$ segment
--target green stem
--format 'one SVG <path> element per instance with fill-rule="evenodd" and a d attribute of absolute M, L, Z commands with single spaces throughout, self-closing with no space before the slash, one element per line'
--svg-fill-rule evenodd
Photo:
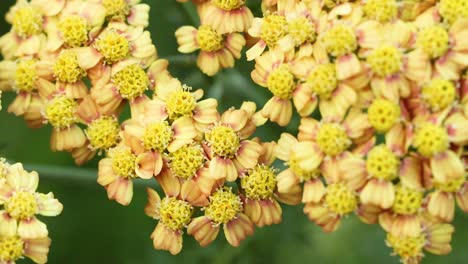
<path fill-rule="evenodd" d="M 180 3 L 180 5 L 179 5 L 182 9 L 191 22 L 192 26 L 196 26 L 200 25 L 200 19 L 197 11 L 195 5 L 191 2 L 187 2 L 189 3 Z"/>

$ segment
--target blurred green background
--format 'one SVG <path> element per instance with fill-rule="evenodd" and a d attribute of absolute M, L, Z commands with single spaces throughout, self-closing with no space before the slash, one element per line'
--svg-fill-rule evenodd
<path fill-rule="evenodd" d="M 52 191 L 65 207 L 61 215 L 54 218 L 40 218 L 47 223 L 52 241 L 49 263 L 113 263 L 117 264 L 138 263 L 305 263 L 398 263 L 398 258 L 390 256 L 390 249 L 384 245 L 385 235 L 378 226 L 363 225 L 354 217 L 347 217 L 338 231 L 332 234 L 325 234 L 305 217 L 300 206 L 294 207 L 284 206 L 283 222 L 279 225 L 256 229 L 254 236 L 250 237 L 237 248 L 230 247 L 221 233 L 213 244 L 201 249 L 192 237 L 184 237 L 184 249 L 179 255 L 173 256 L 166 252 L 154 250 L 149 237 L 156 223 L 144 214 L 143 209 L 146 202 L 145 182 L 139 182 L 135 187 L 135 195 L 130 206 L 124 207 L 108 200 L 104 189 L 96 183 L 96 159 L 83 168 L 75 168 L 71 156 L 67 153 L 54 153 L 49 150 L 50 127 L 46 126 L 36 130 L 29 129 L 21 119 L 2 111 L 0 115 L 0 155 L 10 160 L 23 162 L 28 169 L 35 169 L 41 173 L 39 192 Z M 221 110 L 233 106 L 239 107 L 243 100 L 253 100 L 261 107 L 270 96 L 266 90 L 253 84 L 249 76 L 254 64 L 245 62 L 237 62 L 236 69 L 226 70 L 214 78 L 205 77 L 194 65 L 194 56 L 178 54 L 174 31 L 182 25 L 192 24 L 195 15 L 192 4 L 182 4 L 172 0 L 145 1 L 151 4 L 150 30 L 161 57 L 172 60 L 171 69 L 174 75 L 195 88 L 205 88 L 205 96 L 219 99 Z M 428 256 L 423 263 L 468 263 L 468 216 L 458 211 L 455 223 L 456 231 L 453 237 L 453 252 L 448 256 Z M 265 140 L 276 140 L 283 129 L 270 125 L 259 129 L 257 134 Z M 10 0 L 1 2 L 0 14 L 4 14 L 15 1 Z M 5 111 L 12 98 L 13 94 L 4 94 L 3 105 Z M 3 19 L 0 23 L 0 33 L 4 34 L 10 29 Z M 249 3 L 258 15 L 259 0 Z M 296 116 L 295 121 L 287 130 L 295 134 Z M 25 259 L 19 263 L 31 263 Z"/>

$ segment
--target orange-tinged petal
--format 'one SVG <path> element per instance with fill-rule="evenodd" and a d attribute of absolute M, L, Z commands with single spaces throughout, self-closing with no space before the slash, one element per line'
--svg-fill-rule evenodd
<path fill-rule="evenodd" d="M 244 203 L 244 211 L 245 215 L 247 215 L 253 223 L 257 225 L 261 217 L 262 210 L 260 206 L 260 204 L 258 200 L 250 199 L 246 199 Z"/>
<path fill-rule="evenodd" d="M 430 215 L 435 217 L 440 220 L 444 222 L 450 222 L 453 220 L 455 211 L 455 203 L 454 196 L 450 193 L 440 191 L 436 191 L 428 195 L 427 209 Z"/>
<path fill-rule="evenodd" d="M 82 146 L 86 143 L 86 137 L 82 129 L 75 124 L 67 128 L 61 129 L 53 129 L 51 135 L 50 146 L 52 151 L 70 151 L 74 149 L 74 148 L 78 148 Z"/>
<path fill-rule="evenodd" d="M 133 196 L 133 181 L 128 179 L 121 178 L 119 177 L 113 182 L 106 186 L 107 193 L 108 197 L 110 200 L 114 200 L 120 204 L 125 206 L 129 204 L 130 204 L 131 201 Z"/>
<path fill-rule="evenodd" d="M 197 66 L 199 67 L 202 72 L 209 76 L 213 76 L 214 75 L 219 71 L 221 66 L 220 63 L 219 59 L 216 53 L 215 52 L 211 52 L 201 51 L 198 56 L 197 62 Z"/>
<path fill-rule="evenodd" d="M 194 236 L 195 240 L 200 244 L 200 246 L 204 247 L 210 244 L 217 237 L 220 228 L 219 225 L 216 226 L 215 227 L 209 218 L 205 216 L 201 216 L 193 219 L 190 223 L 187 228 L 187 234 Z"/>
<path fill-rule="evenodd" d="M 262 200 L 258 201 L 260 206 L 261 211 L 261 215 L 259 219 L 255 224 L 260 227 L 267 226 L 274 224 L 278 224 L 281 223 L 282 219 L 282 211 L 281 207 L 277 201 L 273 199 L 264 199 L 266 200 Z"/>
<path fill-rule="evenodd" d="M 274 96 L 267 102 L 261 110 L 261 114 L 265 117 L 270 119 L 272 122 L 276 122 L 281 126 L 286 126 L 290 122 L 292 115 L 292 102 L 288 99 L 282 99 L 278 97 Z"/>
<path fill-rule="evenodd" d="M 452 238 L 452 235 L 455 229 L 452 225 L 448 224 L 434 224 L 427 229 L 427 242 L 424 247 L 425 250 L 434 254 L 441 255 L 447 254 L 451 251 L 451 247 L 450 243 Z"/>
<path fill-rule="evenodd" d="M 254 234 L 254 225 L 246 215 L 242 213 L 239 213 L 236 218 L 227 223 L 224 227 L 224 232 L 226 239 L 228 243 L 235 247 L 239 246 L 242 240 L 243 240 L 248 236 Z"/>
<path fill-rule="evenodd" d="M 8 107 L 8 112 L 11 113 L 15 114 L 16 116 L 20 116 L 24 114 L 27 110 L 29 107 L 31 100 L 31 93 L 19 93 L 15 98 L 10 104 Z"/>
<path fill-rule="evenodd" d="M 371 205 L 378 206 L 383 209 L 388 209 L 393 205 L 395 197 L 395 191 L 392 183 L 386 180 L 372 179 L 365 185 L 360 194 L 360 199 L 363 204 L 367 204 Z"/>
<path fill-rule="evenodd" d="M 336 71 L 336 76 L 338 80 L 344 80 L 356 75 L 360 73 L 362 69 L 360 61 L 354 53 L 353 53 L 338 57 L 335 63 Z"/>
<path fill-rule="evenodd" d="M 169 169 L 163 169 L 160 174 L 156 177 L 156 179 L 160 185 L 166 195 L 172 197 L 177 197 L 180 193 L 181 188 L 181 184 L 178 178 L 174 177 L 171 173 Z"/>
<path fill-rule="evenodd" d="M 192 139 L 196 137 L 197 133 L 194 126 L 193 126 L 191 118 L 187 117 L 182 117 L 177 119 L 172 123 L 172 127 L 174 134 L 174 138 L 181 139 Z"/>
<path fill-rule="evenodd" d="M 0 236 L 15 236 L 17 233 L 17 220 L 9 216 L 5 211 L 1 210 L 0 211 Z"/>
<path fill-rule="evenodd" d="M 136 157 L 135 162 L 135 171 L 138 176 L 143 179 L 150 179 L 154 176 L 158 175 L 161 171 L 163 166 L 163 163 L 162 154 L 158 152 L 143 152 L 145 153 L 141 153 Z"/>
<path fill-rule="evenodd" d="M 326 192 L 326 189 L 323 183 L 320 179 L 312 179 L 314 180 L 309 180 L 304 183 L 304 188 L 303 192 L 302 201 L 304 203 L 310 203 L 310 202 L 314 203 L 318 203 L 324 196 Z"/>
<path fill-rule="evenodd" d="M 239 148 L 236 154 L 236 159 L 240 164 L 242 167 L 242 169 L 248 169 L 252 168 L 257 164 L 258 160 L 258 159 L 262 153 L 263 150 L 261 146 L 257 143 L 253 141 L 249 140 L 243 140 L 240 144 Z"/>
<path fill-rule="evenodd" d="M 27 220 L 20 220 L 18 226 L 18 235 L 22 238 L 39 238 L 47 236 L 48 234 L 47 226 L 36 218 L 34 217 L 31 218 Z"/>
<path fill-rule="evenodd" d="M 148 198 L 144 209 L 145 213 L 145 214 L 154 219 L 158 219 L 159 217 L 159 205 L 161 201 L 161 199 L 158 193 L 154 190 L 150 188 L 146 188 Z"/>
<path fill-rule="evenodd" d="M 284 161 L 288 161 L 290 158 L 291 153 L 293 146 L 297 144 L 297 142 L 298 142 L 296 138 L 290 134 L 286 133 L 282 133 L 279 140 L 278 141 L 274 151 L 277 158 Z"/>
<path fill-rule="evenodd" d="M 300 203 L 301 203 L 302 191 L 302 187 L 298 184 L 297 184 L 293 186 L 286 192 L 281 192 L 283 193 L 277 192 L 275 193 L 276 199 L 277 200 L 282 203 L 289 205 L 296 205 Z"/>
<path fill-rule="evenodd" d="M 430 163 L 431 170 L 433 174 L 434 179 L 440 182 L 447 182 L 454 179 L 458 179 L 464 177 L 465 170 L 463 164 L 463 163 L 460 159 L 454 152 L 449 150 L 450 151 L 445 151 L 432 157 Z"/>
<path fill-rule="evenodd" d="M 458 192 L 456 194 L 456 199 L 457 203 L 461 209 L 465 212 L 468 212 L 468 182 L 465 181 L 465 182 Z"/>
<path fill-rule="evenodd" d="M 41 238 L 27 239 L 23 239 L 24 243 L 25 241 L 24 255 L 28 257 L 35 262 L 39 264 L 43 264 L 47 262 L 47 258 L 51 241 L 52 240 L 48 237 L 39 237 Z"/>
<path fill-rule="evenodd" d="M 294 105 L 300 116 L 309 116 L 316 108 L 318 100 L 317 99 L 315 95 L 312 95 L 312 92 L 307 85 L 299 84 L 296 88 L 293 94 L 293 101 Z"/>
<path fill-rule="evenodd" d="M 231 159 L 219 157 L 218 156 L 213 158 L 210 162 L 209 166 L 210 176 L 213 179 L 217 180 L 221 179 L 225 179 L 229 181 L 234 181 L 238 178 L 238 173 L 236 168 L 232 160 Z"/>
<path fill-rule="evenodd" d="M 278 174 L 276 180 L 277 180 L 278 192 L 281 193 L 289 193 L 291 189 L 298 185 L 299 183 L 299 178 L 293 173 L 291 169 L 288 169 L 284 170 Z"/>
<path fill-rule="evenodd" d="M 98 176 L 97 181 L 100 185 L 105 186 L 115 181 L 118 177 L 114 172 L 112 168 L 112 159 L 108 158 L 105 158 L 100 160 L 98 166 L 99 166 L 98 171 Z"/>
<path fill-rule="evenodd" d="M 151 239 L 153 240 L 153 245 L 155 249 L 167 250 L 173 255 L 177 254 L 181 251 L 182 247 L 182 232 L 178 231 L 174 231 L 166 227 L 162 223 L 158 223 L 155 229 L 151 235 Z"/>
<path fill-rule="evenodd" d="M 402 184 L 406 187 L 416 190 L 423 190 L 424 175 L 422 162 L 419 158 L 409 156 L 409 157 L 404 158 L 401 164 L 399 174 L 400 180 Z"/>
<path fill-rule="evenodd" d="M 196 182 L 191 179 L 187 180 L 182 184 L 180 194 L 181 198 L 186 201 L 195 206 L 206 206 L 210 203 L 209 202 L 206 197 L 201 191 Z"/>
<path fill-rule="evenodd" d="M 177 39 L 178 45 L 179 43 L 178 51 L 182 53 L 190 53 L 200 48 L 196 40 L 197 33 L 197 29 L 195 27 L 191 26 L 183 26 L 181 27 L 175 31 L 175 35 Z"/>

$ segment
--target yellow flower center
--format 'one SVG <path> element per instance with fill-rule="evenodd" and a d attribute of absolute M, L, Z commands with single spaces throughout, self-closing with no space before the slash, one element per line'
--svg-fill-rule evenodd
<path fill-rule="evenodd" d="M 103 116 L 95 120 L 90 123 L 85 131 L 85 133 L 92 147 L 96 149 L 108 149 L 115 146 L 119 142 L 120 138 L 119 134 L 120 130 L 119 123 L 115 117 Z"/>
<path fill-rule="evenodd" d="M 444 191 L 445 192 L 454 193 L 460 190 L 465 182 L 466 181 L 465 177 L 459 177 L 459 178 L 447 181 L 448 182 L 439 182 L 435 180 L 433 181 L 434 187 L 438 190 Z"/>
<path fill-rule="evenodd" d="M 88 35 L 87 24 L 86 20 L 76 15 L 72 15 L 66 17 L 58 23 L 58 27 L 61 31 L 62 37 L 66 45 L 70 47 L 79 47 L 84 45 L 88 40 Z"/>
<path fill-rule="evenodd" d="M 245 193 L 248 198 L 258 200 L 267 199 L 271 198 L 273 194 L 276 187 L 276 175 L 274 169 L 268 166 L 260 164 L 255 167 L 247 172 L 245 176 L 241 178 L 241 186 Z"/>
<path fill-rule="evenodd" d="M 312 91 L 323 99 L 328 99 L 331 97 L 332 93 L 336 88 L 338 83 L 336 76 L 336 72 L 335 65 L 330 63 L 328 64 L 321 64 L 315 67 L 310 74 L 307 80 L 307 84 L 311 87 Z"/>
<path fill-rule="evenodd" d="M 76 53 L 71 50 L 63 50 L 57 58 L 53 67 L 53 71 L 57 79 L 63 82 L 74 83 L 81 79 L 86 75 L 86 71 L 81 68 L 78 63 L 78 59 Z"/>
<path fill-rule="evenodd" d="M 367 172 L 372 176 L 376 178 L 387 180 L 392 180 L 397 177 L 398 171 L 399 171 L 400 161 L 393 152 L 392 152 L 384 145 L 379 145 L 370 150 L 367 156 L 366 165 Z"/>
<path fill-rule="evenodd" d="M 285 36 L 288 32 L 288 25 L 287 21 L 285 17 L 280 15 L 269 15 L 263 18 L 263 22 L 261 26 L 261 30 L 260 37 L 270 47 L 276 46 L 278 40 Z"/>
<path fill-rule="evenodd" d="M 397 122 L 400 117 L 401 113 L 399 105 L 391 102 L 387 100 L 378 98 L 380 99 L 375 99 L 369 107 L 367 112 L 369 121 L 372 126 L 379 132 L 385 133 Z"/>
<path fill-rule="evenodd" d="M 352 28 L 348 26 L 344 25 L 337 25 L 330 29 L 324 36 L 322 40 L 328 53 L 335 57 L 339 57 L 343 55 L 348 54 L 354 51 L 357 47 L 357 43 L 355 34 Z"/>
<path fill-rule="evenodd" d="M 392 207 L 393 212 L 403 215 L 409 215 L 417 213 L 421 207 L 422 202 L 423 198 L 423 192 L 408 188 L 401 185 L 395 185 L 395 198 L 394 203 Z"/>
<path fill-rule="evenodd" d="M 17 236 L 13 236 L 11 237 L 0 237 L 0 261 L 5 261 L 6 263 L 10 263 L 14 262 L 24 255 L 24 243 L 22 239 Z"/>
<path fill-rule="evenodd" d="M 433 25 L 435 26 L 430 26 L 423 29 L 418 35 L 416 43 L 416 46 L 424 51 L 428 55 L 432 58 L 437 58 L 445 54 L 449 48 L 449 36 L 447 31 L 442 26 L 438 25 Z"/>
<path fill-rule="evenodd" d="M 163 152 L 171 142 L 174 134 L 171 127 L 167 121 L 161 121 L 147 125 L 142 139 L 144 148 L 149 151 L 153 150 L 156 151 Z"/>
<path fill-rule="evenodd" d="M 130 148 L 113 148 L 115 149 L 110 149 L 109 154 L 112 159 L 112 168 L 114 172 L 119 176 L 125 178 L 136 178 L 135 168 L 135 164 L 136 156 L 132 152 Z"/>
<path fill-rule="evenodd" d="M 392 20 L 397 17 L 398 9 L 397 2 L 394 0 L 368 0 L 364 5 L 363 10 L 367 18 L 372 20 L 376 20 L 382 23 L 386 23 Z"/>
<path fill-rule="evenodd" d="M 180 200 L 174 197 L 164 197 L 161 202 L 159 209 L 159 213 L 160 221 L 167 227 L 175 231 L 180 230 L 187 226 L 191 219 L 193 211 L 192 205 L 186 201 Z"/>
<path fill-rule="evenodd" d="M 422 89 L 422 96 L 425 102 L 430 106 L 433 111 L 438 111 L 444 109 L 453 103 L 455 99 L 456 95 L 456 90 L 455 86 L 451 81 L 442 79 L 433 79 L 426 85 Z"/>
<path fill-rule="evenodd" d="M 106 16 L 110 19 L 117 19 L 121 20 L 123 19 L 129 14 L 130 10 L 126 0 L 103 0 L 102 3 L 106 10 Z"/>
<path fill-rule="evenodd" d="M 270 91 L 276 96 L 282 99 L 290 99 L 295 88 L 294 76 L 291 72 L 289 66 L 285 64 L 282 64 L 268 75 L 267 82 L 267 86 Z"/>
<path fill-rule="evenodd" d="M 468 5 L 466 1 L 467 0 L 441 0 L 439 3 L 439 12 L 446 22 L 450 24 L 453 24 L 457 19 L 462 18 L 468 18 Z"/>
<path fill-rule="evenodd" d="M 417 148 L 418 152 L 424 156 L 429 157 L 446 150 L 449 144 L 448 140 L 448 136 L 446 130 L 439 126 L 429 123 L 425 123 L 416 130 L 415 135 L 413 141 L 413 146 Z"/>
<path fill-rule="evenodd" d="M 188 179 L 194 176 L 201 167 L 203 167 L 205 160 L 205 155 L 203 150 L 199 144 L 192 144 L 190 145 L 186 145 L 173 152 L 169 153 L 168 157 L 169 161 L 169 166 L 173 175 L 181 178 Z"/>
<path fill-rule="evenodd" d="M 367 58 L 367 62 L 375 74 L 381 77 L 387 77 L 400 71 L 402 63 L 401 61 L 402 57 L 401 53 L 396 47 L 384 45 L 374 50 Z"/>
<path fill-rule="evenodd" d="M 395 236 L 387 232 L 387 238 L 386 242 L 389 247 L 393 248 L 395 254 L 399 256 L 404 260 L 423 256 L 422 250 L 425 244 L 425 239 L 423 235 L 415 236 L 417 237 L 403 236 Z M 410 263 L 408 262 L 402 261 L 405 263 Z"/>
<path fill-rule="evenodd" d="M 23 60 L 18 63 L 16 67 L 15 76 L 15 86 L 18 90 L 19 91 L 30 92 L 35 88 L 34 83 L 37 78 L 37 73 L 35 67 L 35 61 L 31 59 L 27 59 L 29 60 Z"/>
<path fill-rule="evenodd" d="M 223 48 L 224 46 L 224 40 L 222 35 L 217 33 L 214 29 L 207 25 L 203 25 L 198 28 L 196 38 L 201 50 L 204 51 L 210 52 L 217 51 Z"/>
<path fill-rule="evenodd" d="M 219 8 L 224 9 L 222 10 L 230 11 L 238 8 L 244 5 L 245 4 L 245 0 L 212 0 L 212 4 Z"/>
<path fill-rule="evenodd" d="M 185 116 L 192 116 L 194 110 L 196 106 L 196 101 L 193 95 L 187 90 L 182 91 L 176 91 L 170 94 L 169 95 L 166 101 L 166 108 L 170 119 L 173 120 Z"/>
<path fill-rule="evenodd" d="M 310 43 L 315 41 L 316 37 L 315 27 L 313 23 L 311 21 L 304 17 L 299 17 L 291 21 L 289 21 L 288 26 L 289 34 L 293 39 L 296 47 L 306 42 Z"/>
<path fill-rule="evenodd" d="M 75 115 L 75 109 L 77 105 L 76 101 L 74 99 L 70 98 L 65 95 L 58 95 L 46 104 L 45 115 L 49 123 L 54 127 L 60 129 L 69 127 L 76 122 L 77 119 Z"/>
<path fill-rule="evenodd" d="M 348 214 L 356 209 L 358 201 L 356 196 L 353 191 L 347 188 L 345 184 L 341 183 L 334 183 L 336 184 L 331 184 L 327 186 L 327 192 L 326 196 L 325 201 L 328 206 L 330 210 L 340 215 Z"/>
<path fill-rule="evenodd" d="M 316 141 L 322 151 L 327 155 L 331 156 L 335 156 L 340 154 L 344 151 L 350 146 L 352 142 L 348 137 L 344 128 L 340 124 L 334 123 L 326 123 L 321 125 L 316 138 Z"/>
<path fill-rule="evenodd" d="M 13 218 L 18 220 L 22 220 L 29 219 L 35 215 L 38 211 L 38 207 L 36 198 L 33 193 L 21 191 L 15 193 L 5 202 L 4 207 L 5 211 Z"/>
<path fill-rule="evenodd" d="M 20 37 L 25 38 L 38 33 L 42 31 L 42 24 L 43 20 L 42 19 L 41 12 L 36 8 L 30 5 L 27 5 L 16 10 L 13 15 L 12 20 L 12 28 L 15 33 Z"/>
<path fill-rule="evenodd" d="M 224 187 L 214 192 L 209 198 L 209 205 L 204 208 L 206 216 L 217 225 L 221 224 L 225 224 L 229 222 L 235 218 L 239 212 L 243 211 L 243 206 L 240 197 L 232 193 L 232 188 Z"/>
<path fill-rule="evenodd" d="M 216 125 L 209 131 L 205 133 L 205 137 L 213 152 L 218 156 L 231 158 L 235 156 L 240 145 L 240 139 L 238 135 L 235 130 L 228 126 L 222 125 Z"/>
<path fill-rule="evenodd" d="M 288 162 L 289 167 L 295 175 L 297 177 L 298 177 L 301 182 L 320 177 L 320 171 L 316 169 L 314 170 L 305 170 L 300 166 L 294 153 L 291 153 L 291 156 Z"/>
<path fill-rule="evenodd" d="M 112 78 L 113 83 L 115 84 L 122 98 L 129 99 L 133 99 L 139 96 L 141 96 L 148 87 L 149 79 L 142 67 L 136 64 L 131 65 L 127 66 L 115 74 Z"/>
<path fill-rule="evenodd" d="M 130 49 L 128 40 L 123 36 L 116 32 L 112 31 L 107 33 L 96 41 L 95 45 L 96 49 L 100 52 L 103 57 L 105 62 L 109 64 L 112 64 L 121 60 L 126 57 L 129 53 Z"/>

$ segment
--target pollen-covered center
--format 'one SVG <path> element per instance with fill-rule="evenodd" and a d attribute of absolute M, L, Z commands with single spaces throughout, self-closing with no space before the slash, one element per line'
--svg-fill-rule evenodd
<path fill-rule="evenodd" d="M 422 88 L 422 97 L 424 100 L 430 107 L 434 111 L 438 111 L 444 109 L 453 103 L 455 99 L 456 95 L 456 90 L 455 86 L 452 81 L 441 79 L 433 79 L 427 84 Z"/>
<path fill-rule="evenodd" d="M 166 100 L 166 109 L 171 120 L 177 119 L 177 118 L 185 116 L 192 116 L 194 110 L 196 106 L 196 101 L 193 95 L 187 90 L 183 90 L 179 91 L 176 91 L 170 94 L 169 95 Z"/>
<path fill-rule="evenodd" d="M 191 219 L 193 211 L 192 205 L 186 201 L 180 200 L 174 197 L 165 197 L 161 201 L 159 209 L 159 213 L 160 221 L 167 227 L 175 231 L 180 230 L 187 226 Z"/>
<path fill-rule="evenodd" d="M 449 144 L 447 132 L 444 128 L 430 123 L 423 124 L 416 130 L 412 145 L 417 148 L 418 152 L 424 156 L 428 157 L 432 157 L 434 155 L 446 150 L 448 148 Z"/>
<path fill-rule="evenodd" d="M 255 167 L 247 172 L 245 176 L 241 178 L 241 186 L 245 193 L 248 198 L 253 199 L 259 200 L 264 199 L 269 199 L 273 194 L 276 187 L 276 174 L 273 168 L 262 164 L 260 164 Z"/>
<path fill-rule="evenodd" d="M 115 146 L 119 142 L 120 138 L 119 134 L 120 130 L 119 123 L 115 117 L 107 116 L 102 116 L 97 119 L 91 122 L 85 131 L 85 133 L 93 149 L 108 149 Z"/>
<path fill-rule="evenodd" d="M 118 91 L 122 98 L 129 99 L 133 99 L 143 94 L 148 87 L 149 79 L 142 67 L 136 64 L 133 64 L 126 67 L 119 71 L 112 77 L 112 81 L 115 85 Z"/>
<path fill-rule="evenodd" d="M 110 149 L 109 154 L 112 159 L 112 168 L 114 172 L 119 176 L 125 178 L 136 178 L 135 167 L 135 163 L 136 157 L 133 153 L 130 148 L 117 148 Z"/>
<path fill-rule="evenodd" d="M 150 151 L 152 150 L 162 152 L 166 149 L 171 142 L 174 134 L 171 127 L 167 121 L 162 121 L 153 123 L 147 125 L 144 134 L 142 138 L 143 145 L 146 150 Z"/>
<path fill-rule="evenodd" d="M 204 208 L 205 214 L 208 218 L 216 224 L 225 224 L 229 222 L 235 218 L 238 213 L 242 211 L 243 207 L 240 197 L 233 193 L 232 192 L 231 188 L 224 187 L 226 188 L 221 188 L 214 192 L 209 198 L 209 205 Z"/>
<path fill-rule="evenodd" d="M 202 148 L 199 144 L 193 143 L 195 144 L 185 145 L 177 150 L 168 154 L 169 163 L 169 167 L 173 175 L 181 178 L 188 179 L 196 175 L 197 171 L 204 165 L 205 159 L 206 161 L 204 152 Z"/>
<path fill-rule="evenodd" d="M 379 145 L 370 150 L 367 155 L 366 166 L 367 172 L 373 177 L 386 180 L 392 180 L 397 177 L 398 171 L 399 171 L 400 161 L 393 152 L 392 152 L 384 145 Z"/>
<path fill-rule="evenodd" d="M 209 131 L 205 133 L 205 137 L 213 152 L 217 155 L 223 157 L 227 157 L 232 158 L 236 154 L 238 149 L 240 145 L 240 139 L 238 135 L 234 129 L 228 126 L 224 125 L 216 125 Z"/>
<path fill-rule="evenodd" d="M 376 130 L 383 133 L 388 131 L 398 120 L 400 117 L 401 113 L 399 105 L 392 102 L 384 99 L 379 98 L 375 99 L 369 107 L 367 112 L 368 116 L 368 119 L 370 123 L 374 128 Z"/>
<path fill-rule="evenodd" d="M 57 58 L 53 67 L 53 72 L 57 79 L 63 82 L 70 83 L 74 83 L 80 80 L 86 75 L 86 71 L 81 68 L 78 62 L 78 58 L 74 50 L 63 50 Z"/>
<path fill-rule="evenodd" d="M 270 91 L 276 96 L 282 99 L 290 99 L 294 90 L 295 86 L 294 76 L 290 70 L 289 65 L 283 64 L 277 68 L 272 71 L 268 76 L 267 81 L 267 86 Z"/>
<path fill-rule="evenodd" d="M 239 8 L 245 4 L 245 0 L 212 0 L 211 3 L 217 7 L 222 9 L 228 11 Z"/>
<path fill-rule="evenodd" d="M 337 25 L 332 28 L 326 33 L 322 39 L 323 45 L 324 43 L 325 48 L 329 54 L 335 57 L 339 57 L 350 53 L 354 51 L 357 47 L 357 43 L 356 36 L 352 28 L 348 26 L 344 25 Z"/>
<path fill-rule="evenodd" d="M 436 180 L 433 181 L 434 187 L 438 190 L 451 193 L 454 193 L 460 190 L 466 181 L 465 177 L 459 177 L 459 178 L 447 180 L 446 182 L 440 182 Z"/>
<path fill-rule="evenodd" d="M 95 46 L 100 53 L 103 57 L 105 62 L 109 64 L 112 64 L 121 60 L 126 57 L 129 53 L 130 49 L 128 40 L 123 36 L 113 31 L 111 31 L 106 33 L 96 41 Z"/>
<path fill-rule="evenodd" d="M 425 244 L 425 239 L 423 235 L 415 236 L 416 237 L 408 236 L 395 236 L 390 233 L 387 233 L 387 240 L 386 238 L 387 245 L 393 249 L 394 253 L 401 257 L 403 259 L 409 259 L 417 257 L 422 257 L 423 255 L 422 250 Z"/>
<path fill-rule="evenodd" d="M 67 96 L 62 94 L 56 96 L 51 100 L 47 103 L 45 111 L 45 116 L 49 123 L 54 127 L 60 129 L 69 127 L 77 121 L 77 118 L 75 114 L 75 111 L 77 104 L 75 100 Z"/>
<path fill-rule="evenodd" d="M 334 123 L 326 123 L 322 124 L 317 134 L 316 140 L 319 147 L 325 154 L 331 156 L 335 156 L 340 154 L 344 151 L 351 145 L 351 141 L 347 135 L 345 130 L 340 124 Z"/>
<path fill-rule="evenodd" d="M 396 47 L 385 45 L 378 48 L 371 52 L 371 53 L 367 58 L 367 62 L 370 66 L 373 72 L 377 75 L 381 77 L 387 77 L 399 72 L 401 70 L 402 62 L 402 56 L 400 51 Z"/>
<path fill-rule="evenodd" d="M 311 43 L 315 41 L 316 37 L 316 33 L 314 24 L 311 21 L 304 17 L 299 17 L 295 19 L 288 22 L 288 29 L 289 35 L 293 38 L 295 46 L 298 46 L 306 42 L 307 42 Z"/>
<path fill-rule="evenodd" d="M 425 28 L 420 32 L 417 37 L 416 46 L 424 51 L 428 55 L 432 58 L 437 58 L 445 54 L 449 48 L 449 35 L 445 28 L 439 25 L 434 25 Z"/>
<path fill-rule="evenodd" d="M 372 20 L 376 20 L 382 23 L 386 23 L 391 21 L 396 18 L 398 13 L 398 8 L 396 0 L 368 0 L 364 5 L 363 9 L 364 13 L 367 18 Z"/>
<path fill-rule="evenodd" d="M 103 0 L 102 3 L 106 10 L 106 16 L 110 19 L 116 19 L 121 20 L 125 18 L 129 13 L 130 9 L 127 3 L 127 0 Z"/>
<path fill-rule="evenodd" d="M 210 52 L 217 51 L 223 48 L 224 44 L 224 40 L 222 35 L 218 33 L 214 29 L 207 25 L 203 25 L 198 28 L 198 29 L 196 37 L 197 42 L 199 45 L 201 50 L 204 51 Z"/>
<path fill-rule="evenodd" d="M 331 184 L 327 186 L 327 192 L 325 200 L 327 205 L 329 209 L 338 214 L 341 215 L 347 214 L 355 210 L 358 202 L 357 197 L 352 190 L 348 189 L 344 183 L 334 183 L 336 184 Z"/>
<path fill-rule="evenodd" d="M 81 17 L 77 15 L 71 15 L 67 16 L 59 22 L 58 27 L 60 29 L 62 38 L 63 38 L 65 44 L 70 47 L 79 47 L 84 45 L 88 40 L 88 35 L 87 24 L 86 20 Z"/>
<path fill-rule="evenodd" d="M 457 19 L 462 18 L 468 18 L 468 5 L 466 1 L 467 0 L 440 0 L 438 7 L 438 10 L 441 15 L 448 24 L 453 24 Z"/>
<path fill-rule="evenodd" d="M 43 19 L 40 11 L 36 8 L 30 5 L 25 6 L 21 7 L 14 12 L 12 19 L 12 28 L 15 33 L 20 37 L 25 38 L 38 33 L 42 32 L 42 25 Z"/>
<path fill-rule="evenodd" d="M 321 64 L 315 67 L 310 74 L 307 80 L 307 84 L 312 90 L 312 91 L 323 99 L 329 99 L 336 88 L 338 83 L 337 77 L 336 76 L 336 72 L 335 65 L 330 63 L 326 64 Z"/>
<path fill-rule="evenodd" d="M 29 219 L 35 215 L 38 211 L 38 206 L 36 198 L 33 193 L 23 191 L 19 191 L 15 193 L 5 202 L 4 207 L 5 210 L 9 215 L 11 217 L 18 220 L 25 220 Z"/>
<path fill-rule="evenodd" d="M 288 24 L 286 19 L 284 16 L 278 15 L 272 14 L 274 15 L 269 15 L 263 18 L 263 22 L 261 26 L 260 37 L 269 47 L 273 47 L 277 45 L 278 40 L 285 36 L 288 32 Z"/>
<path fill-rule="evenodd" d="M 312 170 L 304 170 L 299 164 L 296 157 L 296 154 L 293 152 L 288 162 L 289 167 L 292 171 L 299 179 L 301 182 L 320 177 L 320 171 L 316 169 Z"/>
<path fill-rule="evenodd" d="M 13 263 L 24 255 L 24 243 L 23 241 L 19 236 L 3 237 L 4 236 L 0 237 L 0 261 L 4 261 L 7 263 Z"/>
<path fill-rule="evenodd" d="M 398 214 L 405 215 L 409 215 L 417 213 L 421 207 L 423 197 L 423 193 L 417 190 L 405 187 L 400 184 L 395 186 L 395 198 L 394 203 L 392 207 L 393 212 Z"/>
<path fill-rule="evenodd" d="M 16 67 L 15 74 L 15 86 L 18 91 L 26 92 L 30 92 L 35 88 L 34 83 L 37 78 L 37 74 L 35 66 L 35 61 L 31 59 L 27 59 L 29 60 L 23 60 L 19 62 L 18 63 Z"/>

